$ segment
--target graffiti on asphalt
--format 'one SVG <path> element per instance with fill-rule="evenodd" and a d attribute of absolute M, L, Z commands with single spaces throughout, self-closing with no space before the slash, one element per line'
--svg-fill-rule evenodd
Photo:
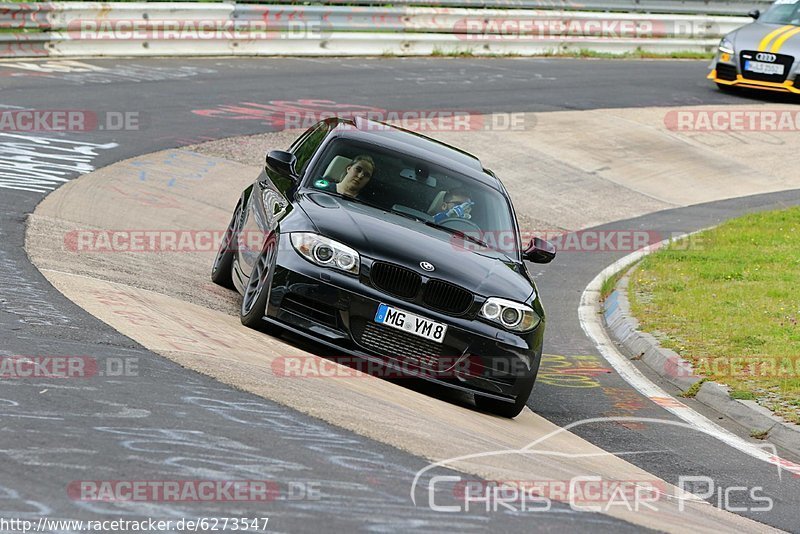
<path fill-rule="evenodd" d="M 554 386 L 574 388 L 591 388 L 600 387 L 600 382 L 596 379 L 599 375 L 611 373 L 610 369 L 602 366 L 599 358 L 591 355 L 563 356 L 564 355 L 543 354 L 542 360 L 537 379 L 538 382 Z"/>
<path fill-rule="evenodd" d="M 126 82 L 162 81 L 178 79 L 217 72 L 212 69 L 189 66 L 169 67 L 158 67 L 135 64 L 122 64 L 106 67 L 73 60 L 52 60 L 35 62 L 12 62 L 0 63 L 0 66 L 11 70 L 0 71 L 0 76 L 17 77 L 31 76 L 51 78 L 76 84 Z"/>
<path fill-rule="evenodd" d="M 91 164 L 101 151 L 118 147 L 117 143 L 100 144 L 43 137 L 30 136 L 0 132 L 0 188 L 41 193 L 47 193 L 78 175 L 85 174 L 95 169 Z"/>
<path fill-rule="evenodd" d="M 191 111 L 195 114 L 206 117 L 230 120 L 254 120 L 259 121 L 263 124 L 279 129 L 284 129 L 288 117 L 304 116 L 309 113 L 319 120 L 327 114 L 331 116 L 345 117 L 351 114 L 361 114 L 373 112 L 384 112 L 385 109 L 352 104 L 343 104 L 328 100 L 301 99 L 295 101 L 273 100 L 266 103 L 248 102 L 243 102 L 236 104 L 222 104 L 210 109 L 198 109 Z"/>

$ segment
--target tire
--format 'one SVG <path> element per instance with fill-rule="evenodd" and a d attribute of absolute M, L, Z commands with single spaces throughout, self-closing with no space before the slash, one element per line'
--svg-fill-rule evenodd
<path fill-rule="evenodd" d="M 240 311 L 240 317 L 242 324 L 251 328 L 262 329 L 267 326 L 263 319 L 269 298 L 277 253 L 277 241 L 274 234 L 270 234 L 267 238 L 261 252 L 256 261 L 247 284 L 244 289 L 244 294 Z"/>
<path fill-rule="evenodd" d="M 219 248 L 212 267 L 211 279 L 213 283 L 229 289 L 235 289 L 232 277 L 232 273 L 234 254 L 234 247 L 231 245 L 238 240 L 237 233 L 237 228 L 241 214 L 241 208 L 242 204 L 241 200 L 237 205 Z"/>
<path fill-rule="evenodd" d="M 476 405 L 480 410 L 488 412 L 498 416 L 509 418 L 514 418 L 524 409 L 531 394 L 535 380 L 535 376 L 528 379 L 522 390 L 517 396 L 513 403 L 489 398 L 478 395 L 474 396 Z"/>

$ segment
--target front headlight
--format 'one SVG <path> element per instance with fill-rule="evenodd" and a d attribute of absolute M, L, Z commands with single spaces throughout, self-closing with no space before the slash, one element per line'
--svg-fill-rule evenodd
<path fill-rule="evenodd" d="M 350 274 L 359 275 L 360 255 L 353 249 L 338 242 L 317 234 L 301 232 L 290 234 L 292 245 L 301 255 L 311 262 L 320 266 L 333 268 Z"/>
<path fill-rule="evenodd" d="M 718 48 L 720 52 L 731 55 L 734 55 L 735 50 L 732 42 L 725 36 L 720 42 Z"/>
<path fill-rule="evenodd" d="M 484 318 L 501 325 L 506 329 L 518 332 L 526 332 L 535 328 L 541 320 L 539 316 L 530 306 L 517 302 L 495 297 L 490 297 L 483 305 L 480 311 L 480 315 Z"/>

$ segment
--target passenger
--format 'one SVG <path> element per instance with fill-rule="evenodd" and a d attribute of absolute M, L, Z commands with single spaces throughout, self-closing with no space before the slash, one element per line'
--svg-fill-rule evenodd
<path fill-rule="evenodd" d="M 458 188 L 447 192 L 440 207 L 440 211 L 434 215 L 434 222 L 437 223 L 449 218 L 454 218 L 471 219 L 471 209 L 474 204 L 469 195 L 464 189 Z"/>

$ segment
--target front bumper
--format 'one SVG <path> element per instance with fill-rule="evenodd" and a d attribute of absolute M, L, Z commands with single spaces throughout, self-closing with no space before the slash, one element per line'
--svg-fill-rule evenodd
<path fill-rule="evenodd" d="M 373 260 L 361 256 L 361 273 L 358 278 L 312 264 L 296 253 L 287 240 L 279 253 L 265 319 L 328 346 L 347 356 L 355 356 L 381 365 L 380 372 L 393 377 L 398 375 L 416 377 L 478 395 L 513 402 L 519 393 L 529 391 L 529 384 L 535 377 L 541 357 L 544 326 L 544 318 L 532 332 L 521 334 L 513 333 L 476 319 L 469 313 L 460 317 L 450 316 L 389 295 L 371 286 L 368 274 Z M 373 322 L 380 303 L 387 304 L 447 325 L 448 329 L 442 344 Z"/>
<path fill-rule="evenodd" d="M 721 85 L 781 92 L 800 94 L 800 71 L 796 72 L 793 80 L 788 78 L 781 83 L 750 79 L 742 75 L 736 61 L 736 56 L 722 53 L 719 52 L 712 63 L 712 69 L 707 78 Z"/>

